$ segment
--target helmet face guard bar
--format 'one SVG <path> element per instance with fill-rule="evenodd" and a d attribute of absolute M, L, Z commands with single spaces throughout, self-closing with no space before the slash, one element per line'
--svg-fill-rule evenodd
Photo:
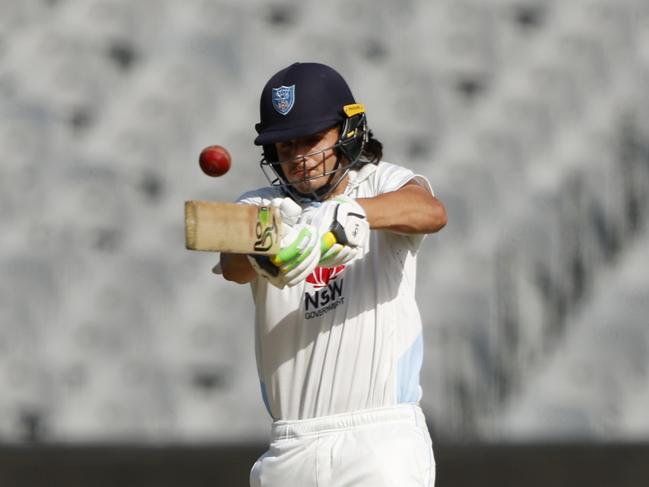
<path fill-rule="evenodd" d="M 283 192 L 298 201 L 306 202 L 311 201 L 321 201 L 339 185 L 351 169 L 359 163 L 363 149 L 368 138 L 368 132 L 365 114 L 364 113 L 347 118 L 342 125 L 338 141 L 332 146 L 299 156 L 293 159 L 280 161 L 274 144 L 263 145 L 264 152 L 259 165 L 272 187 L 280 187 Z M 305 172 L 302 177 L 294 180 L 289 180 L 286 176 L 289 172 L 282 170 L 289 165 L 304 164 L 308 158 L 314 160 L 321 157 L 321 159 L 315 167 L 321 166 L 323 172 L 309 177 Z M 298 191 L 294 185 L 329 176 L 327 184 L 316 190 L 305 193 Z M 336 164 L 330 171 L 326 171 L 325 164 L 325 153 L 334 149 L 336 156 Z M 341 162 L 343 158 L 349 161 L 347 165 L 341 167 Z"/>

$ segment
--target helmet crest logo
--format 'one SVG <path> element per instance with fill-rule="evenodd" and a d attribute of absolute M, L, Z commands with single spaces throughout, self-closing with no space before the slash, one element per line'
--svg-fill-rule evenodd
<path fill-rule="evenodd" d="M 282 86 L 272 89 L 272 105 L 277 112 L 282 115 L 286 115 L 290 112 L 294 105 L 295 99 L 295 84 L 290 86 Z"/>

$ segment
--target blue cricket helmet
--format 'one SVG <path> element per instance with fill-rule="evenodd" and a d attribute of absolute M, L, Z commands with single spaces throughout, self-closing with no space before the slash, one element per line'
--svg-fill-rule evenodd
<path fill-rule="evenodd" d="M 367 141 L 368 133 L 364 106 L 356 102 L 348 85 L 341 75 L 331 67 L 318 63 L 294 63 L 273 75 L 263 89 L 260 101 L 260 122 L 255 125 L 258 135 L 253 143 L 263 146 L 262 169 L 272 185 L 281 187 L 283 191 L 298 199 L 322 200 L 339 184 L 350 169 L 359 163 L 363 148 Z M 299 193 L 285 177 L 275 147 L 275 143 L 288 141 L 315 134 L 335 126 L 340 126 L 340 136 L 334 147 L 347 161 L 343 171 L 338 170 L 340 159 L 334 170 L 321 176 L 332 175 L 327 185 L 317 191 L 307 194 Z M 277 177 L 273 178 L 265 171 L 269 167 Z"/>
<path fill-rule="evenodd" d="M 316 133 L 344 122 L 347 117 L 344 111 L 345 106 L 356 104 L 350 88 L 340 74 L 329 66 L 317 63 L 294 63 L 273 75 L 263 89 L 260 102 L 260 121 L 255 127 L 259 134 L 253 142 L 257 145 L 263 145 L 291 140 Z"/>

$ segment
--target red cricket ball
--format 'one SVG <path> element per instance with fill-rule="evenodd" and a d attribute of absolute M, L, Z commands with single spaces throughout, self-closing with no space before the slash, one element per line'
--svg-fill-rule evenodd
<path fill-rule="evenodd" d="M 231 157 L 228 151 L 223 147 L 219 145 L 213 145 L 205 148 L 201 151 L 199 158 L 199 164 L 204 173 L 213 177 L 218 177 L 227 173 L 231 166 Z"/>

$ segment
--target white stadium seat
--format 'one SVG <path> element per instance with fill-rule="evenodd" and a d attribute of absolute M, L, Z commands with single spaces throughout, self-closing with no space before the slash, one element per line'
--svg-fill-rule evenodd
<path fill-rule="evenodd" d="M 649 211 L 649 174 L 646 149 L 649 139 L 649 38 L 645 28 L 649 9 L 643 0 L 450 0 L 287 2 L 199 0 L 69 0 L 58 2 L 0 0 L 0 348 L 0 387 L 11 392 L 0 397 L 0 435 L 3 439 L 205 441 L 266 436 L 267 423 L 256 379 L 249 288 L 231 285 L 210 273 L 216 256 L 188 252 L 183 249 L 182 202 L 187 199 L 233 200 L 246 188 L 266 184 L 258 166 L 261 149 L 252 145 L 259 95 L 268 76 L 294 60 L 327 62 L 341 71 L 367 107 L 370 126 L 384 143 L 386 160 L 405 165 L 427 177 L 450 213 L 447 229 L 426 239 L 419 259 L 418 296 L 425 324 L 424 406 L 441 435 L 492 439 L 564 434 L 633 436 L 634 427 L 649 431 L 642 415 L 647 404 L 646 334 L 638 319 L 647 312 L 635 289 L 646 289 L 646 236 L 642 233 Z M 226 178 L 205 178 L 196 159 L 204 145 L 223 144 L 233 152 L 234 165 Z M 612 389 L 623 399 L 616 413 L 601 390 Z M 30 343 L 37 359 L 27 364 L 19 354 Z M 616 365 L 605 369 L 601 357 Z"/>

